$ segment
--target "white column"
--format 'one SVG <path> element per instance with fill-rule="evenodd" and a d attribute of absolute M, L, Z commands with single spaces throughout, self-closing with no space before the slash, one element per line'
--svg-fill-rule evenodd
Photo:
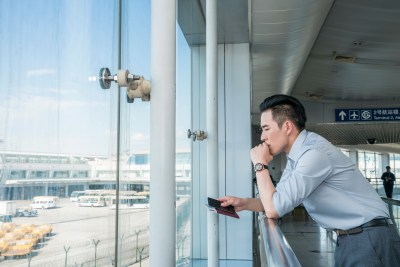
<path fill-rule="evenodd" d="M 151 94 L 151 124 L 150 136 L 151 140 L 150 153 L 151 174 L 150 183 L 150 264 L 151 267 L 169 266 L 175 266 L 176 262 L 175 258 L 176 238 L 175 227 L 176 229 L 175 204 L 176 197 L 175 188 L 175 109 L 176 63 L 176 0 L 151 0 L 151 81 L 152 85 Z"/>
<path fill-rule="evenodd" d="M 210 197 L 217 198 L 219 193 L 218 188 L 218 89 L 218 75 L 217 62 L 218 58 L 217 47 L 217 0 L 207 0 L 206 5 L 206 111 L 207 142 L 207 195 Z M 208 241 L 207 245 L 208 259 L 208 267 L 219 267 L 219 223 L 217 213 L 207 212 L 207 233 Z"/>

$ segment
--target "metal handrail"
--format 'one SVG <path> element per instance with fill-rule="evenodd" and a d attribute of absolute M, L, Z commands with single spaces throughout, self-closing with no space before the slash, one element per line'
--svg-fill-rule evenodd
<path fill-rule="evenodd" d="M 271 267 L 277 266 L 278 267 L 288 266 L 289 267 L 301 267 L 301 265 L 292 249 L 281 231 L 275 220 L 267 218 L 264 213 L 260 213 L 258 219 L 259 227 L 261 231 L 261 235 L 260 236 L 261 240 L 260 245 L 260 256 L 266 259 L 261 259 L 261 262 L 266 262 L 266 266 Z"/>

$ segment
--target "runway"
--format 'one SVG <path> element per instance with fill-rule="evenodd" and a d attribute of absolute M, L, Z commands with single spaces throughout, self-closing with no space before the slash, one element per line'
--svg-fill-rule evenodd
<path fill-rule="evenodd" d="M 49 267 L 64 266 L 67 259 L 67 266 L 94 266 L 95 252 L 96 254 L 96 266 L 112 266 L 114 252 L 115 250 L 115 213 L 117 212 L 109 207 L 79 207 L 68 199 L 60 199 L 60 207 L 55 209 L 50 209 L 38 210 L 38 217 L 14 217 L 12 222 L 19 225 L 24 224 L 51 224 L 53 227 L 52 235 L 45 238 L 45 242 L 39 244 L 32 252 L 32 258 L 10 259 L 5 260 L 1 255 L 0 259 L 0 267 L 11 266 L 22 266 L 26 267 L 29 260 L 31 267 Z M 143 257 L 147 257 L 148 253 L 149 209 L 125 209 L 120 211 L 119 224 L 119 259 L 123 261 L 118 266 L 128 266 L 134 264 L 136 260 L 140 258 L 140 253 L 142 253 Z M 29 202 L 25 201 L 18 201 L 17 206 L 28 206 Z M 138 244 L 139 252 L 136 248 L 136 244 Z"/>

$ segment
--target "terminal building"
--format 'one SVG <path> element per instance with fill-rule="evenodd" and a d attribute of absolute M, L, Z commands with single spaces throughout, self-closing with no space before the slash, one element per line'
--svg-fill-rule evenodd
<path fill-rule="evenodd" d="M 116 169 L 116 160 L 99 157 L 86 157 L 70 155 L 61 155 L 38 153 L 7 152 L 3 151 L 0 153 L 1 163 L 0 168 L 1 177 L 0 184 L 1 200 L 30 200 L 36 196 L 55 196 L 63 198 L 70 197 L 73 191 L 96 190 L 102 190 L 115 189 Z M 120 185 L 121 190 L 126 191 L 134 191 L 138 192 L 149 191 L 150 187 L 150 171 L 149 152 L 131 155 L 125 159 L 120 171 L 122 178 Z M 191 154 L 187 152 L 177 152 L 176 157 L 176 184 L 177 195 L 190 195 L 191 159 Z"/>
<path fill-rule="evenodd" d="M 270 222 L 261 214 L 245 211 L 239 212 L 240 219 L 219 215 L 206 207 L 207 197 L 217 198 L 226 195 L 258 197 L 249 150 L 260 142 L 260 114 L 258 106 L 266 97 L 276 94 L 292 95 L 303 103 L 308 117 L 306 129 L 324 137 L 350 158 L 389 207 L 392 220 L 399 225 L 399 188 L 395 183 L 393 199 L 386 197 L 381 178 L 386 166 L 390 166 L 395 176 L 400 177 L 400 34 L 400 2 L 392 0 L 377 1 L 333 0 L 312 1 L 264 0 L 140 0 L 34 1 L 0 1 L 0 78 L 0 202 L 15 202 L 17 207 L 28 206 L 36 196 L 55 196 L 59 198 L 59 208 L 38 210 L 37 215 L 28 218 L 13 216 L 12 221 L 0 222 L 0 267 L 25 265 L 27 256 L 30 266 L 190 266 L 195 267 L 334 266 L 335 234 L 320 227 L 311 219 L 301 205 L 277 222 Z M 73 191 L 114 190 L 116 198 L 149 191 L 150 205 L 144 209 L 118 206 L 80 207 L 69 199 Z M 43 223 L 52 226 L 52 235 L 41 240 L 47 244 L 25 248 L 23 255 L 11 254 L 17 241 L 7 239 L 15 229 Z M 286 156 L 282 154 L 269 163 L 270 173 L 278 184 L 286 165 Z"/>

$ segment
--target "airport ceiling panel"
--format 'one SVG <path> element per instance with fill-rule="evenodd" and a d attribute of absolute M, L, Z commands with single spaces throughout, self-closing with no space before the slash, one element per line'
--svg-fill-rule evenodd
<path fill-rule="evenodd" d="M 358 149 L 370 151 L 400 153 L 399 145 L 400 135 L 400 123 L 376 123 L 354 124 L 337 124 L 331 123 L 327 124 L 308 125 L 307 130 L 319 133 L 333 144 L 340 147 Z"/>
<path fill-rule="evenodd" d="M 292 90 L 292 95 L 312 101 L 323 103 L 351 103 L 361 105 L 367 105 L 372 108 L 376 105 L 383 104 L 398 108 L 400 103 L 400 1 L 394 0 L 375 1 L 371 0 L 336 0 L 333 5 L 323 25 L 306 62 Z M 327 124 L 313 125 L 310 129 L 324 136 L 336 145 L 347 145 L 364 150 L 400 153 L 400 124 L 396 122 L 386 123 L 362 124 Z M 377 143 L 373 145 L 367 144 L 366 138 L 376 138 Z"/>
<path fill-rule="evenodd" d="M 252 76 L 252 114 L 258 117 L 258 104 L 266 97 L 273 94 L 280 93 L 291 94 L 294 85 L 298 77 L 321 27 L 331 6 L 333 1 L 325 1 L 306 0 L 302 1 L 284 0 L 253 0 L 251 8 Z"/>
<path fill-rule="evenodd" d="M 400 100 L 400 14 L 400 1 L 396 0 L 373 1 L 375 0 L 355 1 L 336 0 L 317 38 L 306 63 L 293 89 L 293 94 L 299 96 L 318 96 L 320 101 L 352 101 L 366 101 L 375 100 L 386 101 Z"/>
<path fill-rule="evenodd" d="M 354 106 L 365 106 L 374 107 L 374 104 L 383 104 L 400 108 L 400 0 L 385 0 L 381 1 L 367 0 L 303 1 L 254 0 L 252 6 L 252 33 L 252 122 L 258 124 L 259 119 L 258 104 L 267 96 L 278 93 L 291 94 L 308 102 L 326 103 L 342 105 L 344 103 Z M 374 151 L 389 151 L 400 154 L 400 124 L 396 122 L 389 123 L 359 124 L 345 124 L 325 123 L 309 125 L 308 129 L 324 136 L 335 145 L 348 146 Z M 377 140 L 376 144 L 371 145 L 365 140 L 370 137 Z"/>

